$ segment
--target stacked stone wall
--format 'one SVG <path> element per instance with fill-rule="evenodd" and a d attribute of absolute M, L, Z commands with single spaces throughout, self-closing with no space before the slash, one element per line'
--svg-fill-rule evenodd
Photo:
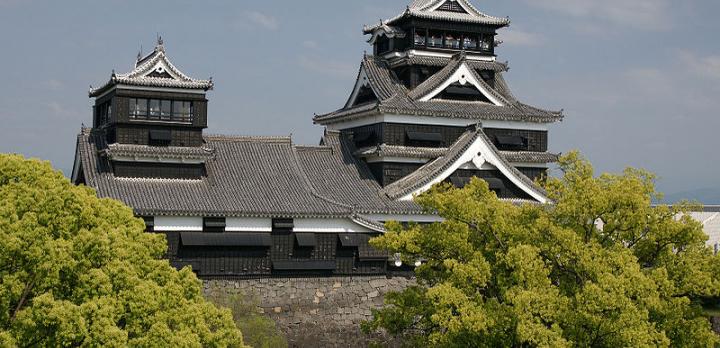
<path fill-rule="evenodd" d="M 385 294 L 392 291 L 400 291 L 416 283 L 413 279 L 398 277 L 389 278 L 383 277 L 292 278 L 278 278 L 235 280 L 211 280 L 205 282 L 205 292 L 218 291 L 229 295 L 238 294 L 259 300 L 259 311 L 271 317 L 286 336 L 291 347 L 365 347 L 373 340 L 386 340 L 387 337 L 374 336 L 369 338 L 360 331 L 360 323 L 372 317 L 371 310 L 382 306 Z M 394 342 L 387 342 L 393 347 Z"/>

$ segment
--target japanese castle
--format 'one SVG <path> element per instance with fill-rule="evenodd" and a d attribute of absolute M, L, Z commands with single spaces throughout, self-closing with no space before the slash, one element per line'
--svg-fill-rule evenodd
<path fill-rule="evenodd" d="M 326 129 L 318 146 L 295 145 L 289 137 L 206 135 L 208 95 L 214 81 L 190 78 L 171 63 L 161 38 L 151 54 L 137 57 L 133 70 L 125 74 L 112 74 L 108 82 L 88 93 L 95 100 L 92 128 L 83 128 L 78 137 L 72 181 L 95 188 L 99 196 L 117 199 L 132 207 L 137 216 L 144 218 L 148 232 L 167 235 L 169 260 L 176 267 L 190 266 L 201 277 L 255 277 L 301 275 L 324 276 L 378 275 L 411 270 L 414 265 L 405 265 L 396 258 L 367 244 L 371 237 L 384 232 L 384 221 L 421 222 L 438 221 L 438 217 L 425 212 L 411 200 L 437 183 L 448 182 L 461 188 L 473 177 L 483 178 L 500 198 L 514 202 L 548 202 L 544 192 L 534 183 L 559 156 L 548 151 L 548 126 L 563 119 L 562 112 L 544 110 L 520 102 L 511 92 L 503 77 L 509 66 L 496 60 L 497 30 L 509 25 L 509 19 L 483 14 L 467 0 L 414 0 L 400 15 L 363 29 L 374 54 L 362 57 L 357 78 L 344 105 L 338 110 L 314 116 L 313 121 Z"/>

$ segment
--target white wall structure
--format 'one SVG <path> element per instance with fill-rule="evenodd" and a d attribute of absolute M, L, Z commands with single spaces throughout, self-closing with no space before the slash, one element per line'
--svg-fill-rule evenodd
<path fill-rule="evenodd" d="M 353 233 L 357 232 L 364 233 L 369 233 L 374 231 L 366 227 L 360 225 L 348 219 L 295 219 L 293 232 L 334 233 Z"/>
<path fill-rule="evenodd" d="M 266 218 L 226 218 L 226 232 L 272 232 L 272 219 Z"/>
<path fill-rule="evenodd" d="M 161 232 L 171 232 L 175 231 L 192 232 L 199 232 L 203 231 L 203 217 L 190 217 L 156 216 L 154 219 L 154 230 Z"/>

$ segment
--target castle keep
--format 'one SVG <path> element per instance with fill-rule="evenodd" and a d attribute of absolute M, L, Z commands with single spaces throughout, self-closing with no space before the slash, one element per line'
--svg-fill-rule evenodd
<path fill-rule="evenodd" d="M 473 177 L 484 179 L 500 198 L 520 204 L 526 202 L 546 203 L 548 198 L 533 180 L 542 177 L 557 155 L 548 151 L 548 125 L 563 119 L 562 113 L 527 105 L 513 95 L 503 76 L 509 66 L 497 60 L 497 31 L 510 24 L 508 19 L 483 14 L 467 0 L 414 0 L 400 15 L 363 29 L 374 52 L 361 58 L 357 79 L 348 83 L 350 97 L 339 110 L 314 116 L 313 121 L 326 129 L 318 146 L 295 145 L 288 137 L 206 135 L 208 94 L 213 88 L 213 81 L 190 78 L 173 65 L 161 40 L 148 56 L 138 56 L 131 72 L 112 75 L 108 82 L 89 92 L 95 101 L 92 128 L 84 128 L 78 136 L 72 181 L 95 188 L 100 196 L 122 200 L 145 220 L 148 232 L 166 234 L 169 245 L 168 258 L 175 267 L 190 266 L 201 278 L 295 276 L 372 276 L 411 271 L 415 265 L 403 264 L 398 257 L 373 248 L 367 241 L 375 235 L 383 233 L 385 221 L 438 222 L 438 217 L 423 211 L 411 199 L 440 181 L 463 187 Z"/>

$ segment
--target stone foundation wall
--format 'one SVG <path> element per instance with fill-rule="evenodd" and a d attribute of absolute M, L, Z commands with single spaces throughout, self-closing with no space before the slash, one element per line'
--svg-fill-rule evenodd
<path fill-rule="evenodd" d="M 296 278 L 280 278 L 237 280 L 213 280 L 204 282 L 206 291 L 219 291 L 231 294 L 241 293 L 246 296 L 251 296 L 259 300 L 260 310 L 275 320 L 279 327 L 286 335 L 291 347 L 366 347 L 371 340 L 383 337 L 368 337 L 360 332 L 360 323 L 371 318 L 371 309 L 382 307 L 385 293 L 392 291 L 400 291 L 416 283 L 413 279 L 398 277 L 389 278 L 381 277 Z"/>

